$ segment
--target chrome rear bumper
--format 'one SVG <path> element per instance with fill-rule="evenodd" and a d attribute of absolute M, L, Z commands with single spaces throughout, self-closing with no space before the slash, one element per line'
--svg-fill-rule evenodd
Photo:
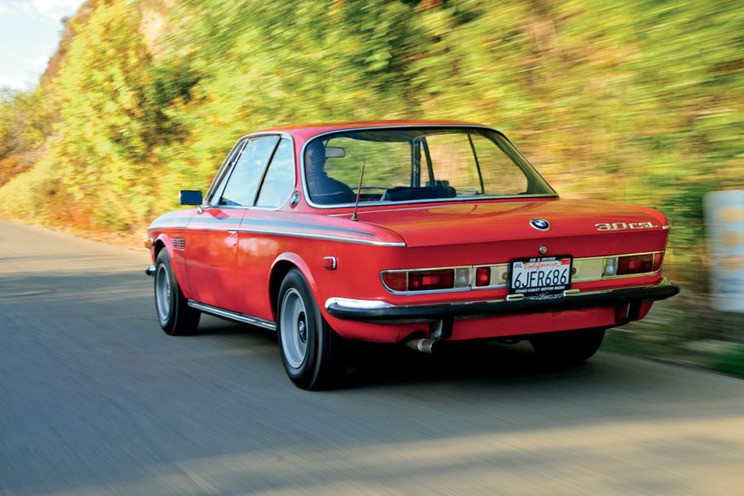
<path fill-rule="evenodd" d="M 420 305 L 400 306 L 379 301 L 330 298 L 326 303 L 325 307 L 329 314 L 340 319 L 374 322 L 412 322 L 433 321 L 449 318 L 474 318 L 513 314 L 556 311 L 583 308 L 615 306 L 628 306 L 627 319 L 633 320 L 633 313 L 637 313 L 641 303 L 666 299 L 679 293 L 679 287 L 663 278 L 658 284 L 651 286 L 588 292 L 567 291 L 565 295 L 555 298 L 534 300 L 530 299 L 500 300 Z"/>

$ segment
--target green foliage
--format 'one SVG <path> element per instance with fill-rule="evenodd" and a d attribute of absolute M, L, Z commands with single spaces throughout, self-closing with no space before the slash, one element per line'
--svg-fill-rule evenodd
<path fill-rule="evenodd" d="M 15 92 L 6 90 L 0 96 L 0 161 L 11 155 L 16 155 L 34 151 L 43 145 L 50 134 L 55 115 L 54 109 L 52 104 L 41 91 L 27 91 Z"/>
<path fill-rule="evenodd" d="M 269 126 L 305 121 L 405 118 L 447 118 L 483 122 L 507 132 L 563 196 L 601 198 L 661 207 L 674 223 L 671 246 L 680 262 L 702 248 L 702 198 L 709 190 L 744 187 L 742 132 L 744 128 L 744 3 L 724 0 L 716 3 L 671 1 L 521 0 L 496 5 L 478 0 L 337 0 L 325 2 L 234 0 L 196 0 L 148 2 L 141 0 L 98 0 L 88 15 L 70 20 L 74 34 L 56 78 L 31 93 L 5 97 L 0 104 L 0 159 L 31 150 L 45 150 L 41 166 L 55 188 L 43 187 L 38 176 L 33 191 L 35 202 L 45 204 L 55 218 L 84 219 L 103 228 L 136 229 L 174 205 L 178 188 L 205 189 L 228 149 L 240 135 Z"/>
<path fill-rule="evenodd" d="M 744 346 L 738 345 L 728 350 L 727 352 L 720 355 L 711 360 L 710 367 L 714 370 L 739 377 L 744 378 Z"/>

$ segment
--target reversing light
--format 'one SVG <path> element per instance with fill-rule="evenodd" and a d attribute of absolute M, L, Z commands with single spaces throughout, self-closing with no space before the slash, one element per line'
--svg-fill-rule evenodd
<path fill-rule="evenodd" d="M 606 258 L 604 261 L 604 265 L 603 276 L 613 276 L 617 274 L 617 258 Z"/>
<path fill-rule="evenodd" d="M 456 268 L 455 271 L 455 275 L 454 288 L 468 288 L 470 285 L 470 275 L 471 273 L 470 268 Z"/>

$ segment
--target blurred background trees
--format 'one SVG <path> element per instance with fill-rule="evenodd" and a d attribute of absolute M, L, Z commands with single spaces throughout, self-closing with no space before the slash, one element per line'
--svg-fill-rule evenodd
<path fill-rule="evenodd" d="M 508 134 L 564 197 L 602 198 L 659 207 L 674 221 L 670 256 L 681 267 L 705 262 L 702 197 L 709 190 L 744 187 L 744 104 L 744 4 L 736 1 L 704 2 L 637 0 L 610 3 L 605 0 L 519 0 L 498 4 L 475 0 L 330 0 L 326 2 L 290 2 L 278 0 L 90 0 L 66 25 L 66 34 L 51 67 L 34 90 L 0 94 L 0 179 L 3 214 L 95 229 L 140 231 L 160 212 L 175 207 L 178 189 L 205 189 L 225 154 L 240 135 L 270 126 L 296 122 L 402 118 L 460 119 L 492 125 Z"/>

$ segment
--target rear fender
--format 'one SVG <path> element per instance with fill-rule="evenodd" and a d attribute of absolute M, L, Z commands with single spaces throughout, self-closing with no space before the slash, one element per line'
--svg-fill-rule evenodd
<path fill-rule="evenodd" d="M 277 317 L 278 299 L 278 292 L 285 275 L 292 268 L 297 268 L 302 274 L 308 284 L 316 301 L 318 297 L 318 286 L 310 268 L 302 257 L 294 252 L 280 254 L 275 260 L 271 267 L 270 276 L 268 282 L 267 293 L 270 295 L 272 316 L 275 321 Z M 317 301 L 316 303 L 322 310 L 322 303 Z"/>

